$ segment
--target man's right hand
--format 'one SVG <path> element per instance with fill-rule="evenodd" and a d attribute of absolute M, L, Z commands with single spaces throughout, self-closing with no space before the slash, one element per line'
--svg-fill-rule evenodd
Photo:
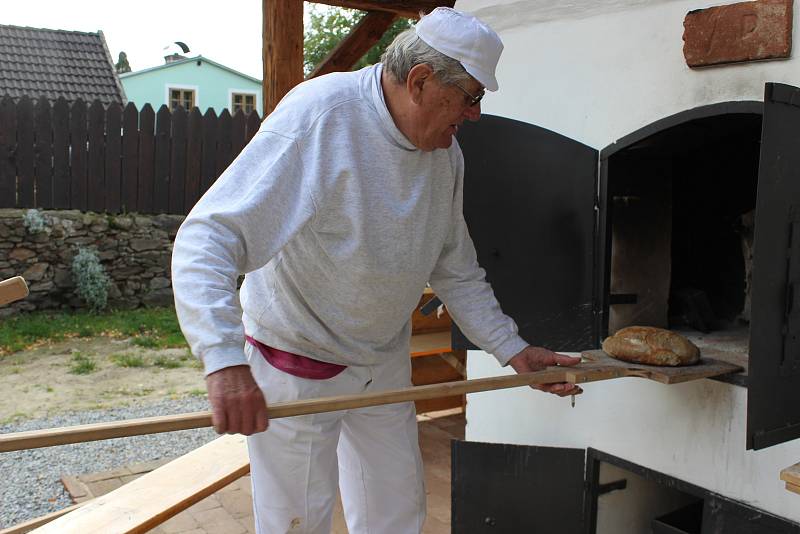
<path fill-rule="evenodd" d="M 265 431 L 268 426 L 267 404 L 261 390 L 256 383 L 248 365 L 226 367 L 208 375 L 206 379 L 209 401 L 212 408 L 212 422 L 217 433 L 239 434 L 248 435 Z"/>

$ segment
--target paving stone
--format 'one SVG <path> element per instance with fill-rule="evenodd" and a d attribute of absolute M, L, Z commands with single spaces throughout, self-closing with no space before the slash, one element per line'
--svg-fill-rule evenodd
<path fill-rule="evenodd" d="M 215 494 L 210 496 L 195 504 L 188 508 L 187 511 L 194 514 L 206 510 L 219 507 L 221 506 Z"/>
<path fill-rule="evenodd" d="M 200 527 L 192 514 L 185 511 L 171 518 L 162 524 L 161 527 L 165 534 L 177 534 L 192 530 Z"/>

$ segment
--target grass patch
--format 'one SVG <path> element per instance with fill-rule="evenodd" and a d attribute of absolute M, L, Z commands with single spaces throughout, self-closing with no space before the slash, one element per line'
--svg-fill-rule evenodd
<path fill-rule="evenodd" d="M 94 314 L 82 311 L 67 313 L 37 312 L 19 315 L 5 319 L 0 324 L 0 354 L 10 354 L 44 341 L 59 341 L 72 337 L 91 337 L 105 335 L 133 337 L 136 344 L 150 348 L 186 347 L 186 342 L 180 330 L 176 315 L 173 307 L 160 307 L 129 310 L 110 311 L 100 314 Z"/>
<path fill-rule="evenodd" d="M 187 393 L 191 396 L 199 397 L 202 396 L 206 396 L 207 392 L 203 389 L 192 389 Z"/>
<path fill-rule="evenodd" d="M 153 360 L 153 365 L 160 368 L 171 369 L 179 368 L 183 365 L 181 361 L 165 356 L 159 356 Z"/>
<path fill-rule="evenodd" d="M 80 375 L 90 374 L 96 370 L 96 363 L 89 357 L 78 352 L 73 354 L 69 373 Z"/>
<path fill-rule="evenodd" d="M 115 364 L 121 367 L 132 368 L 137 368 L 144 367 L 146 364 L 143 357 L 135 354 L 124 353 L 122 354 L 117 354 L 112 356 L 111 359 Z"/>

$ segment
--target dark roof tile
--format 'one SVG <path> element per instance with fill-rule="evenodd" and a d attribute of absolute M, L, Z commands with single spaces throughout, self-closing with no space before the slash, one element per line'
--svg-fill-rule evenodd
<path fill-rule="evenodd" d="M 102 32 L 91 33 L 0 25 L 0 99 L 5 93 L 16 99 L 24 95 L 36 98 L 43 96 L 52 101 L 63 95 L 69 102 L 81 98 L 85 101 L 98 99 L 104 104 L 125 102 L 124 92 L 115 71 Z"/>

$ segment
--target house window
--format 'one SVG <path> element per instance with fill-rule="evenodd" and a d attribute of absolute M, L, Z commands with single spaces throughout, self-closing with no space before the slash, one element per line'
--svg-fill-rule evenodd
<path fill-rule="evenodd" d="M 256 94 L 240 93 L 232 93 L 232 99 L 231 106 L 232 114 L 241 109 L 246 115 L 256 109 L 255 102 Z"/>
<path fill-rule="evenodd" d="M 170 96 L 170 109 L 174 110 L 176 108 L 180 105 L 186 110 L 191 110 L 195 105 L 195 91 L 190 89 L 182 89 L 170 88 L 169 92 Z"/>

